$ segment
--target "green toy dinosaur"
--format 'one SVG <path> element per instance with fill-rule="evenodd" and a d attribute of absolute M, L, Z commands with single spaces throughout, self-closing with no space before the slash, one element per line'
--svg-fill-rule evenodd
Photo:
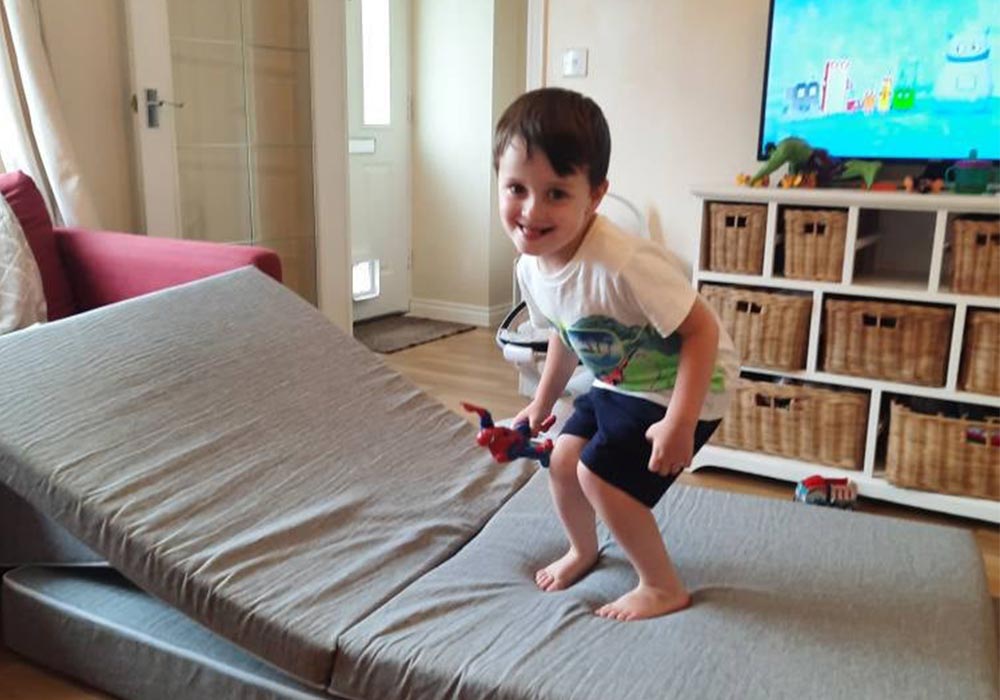
<path fill-rule="evenodd" d="M 842 168 L 837 178 L 839 180 L 846 180 L 858 177 L 862 178 L 865 183 L 867 189 L 871 189 L 876 177 L 882 166 L 882 161 L 847 160 L 843 164 Z"/>
<path fill-rule="evenodd" d="M 753 176 L 751 181 L 754 185 L 787 163 L 791 174 L 797 174 L 800 170 L 809 160 L 815 150 L 806 141 L 792 136 L 781 141 L 776 145 L 770 145 L 767 149 L 768 160 Z"/>
<path fill-rule="evenodd" d="M 751 184 L 756 184 L 786 163 L 790 174 L 815 174 L 817 186 L 827 186 L 833 182 L 861 177 L 869 190 L 883 164 L 879 161 L 850 160 L 844 161 L 831 157 L 825 149 L 812 148 L 805 140 L 795 137 L 782 139 L 777 145 L 769 145 L 767 150 L 768 160 L 751 179 Z"/>

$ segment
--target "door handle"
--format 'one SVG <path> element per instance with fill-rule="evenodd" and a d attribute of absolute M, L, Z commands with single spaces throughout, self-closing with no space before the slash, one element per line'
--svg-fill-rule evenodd
<path fill-rule="evenodd" d="M 161 107 L 166 106 L 177 108 L 183 108 L 186 102 L 160 99 L 158 94 L 158 90 L 153 88 L 147 88 L 144 90 L 145 98 L 145 105 L 147 117 L 147 126 L 150 128 L 159 128 L 160 122 L 160 118 L 159 111 Z M 136 95 L 132 94 L 131 105 L 134 112 L 138 112 L 138 101 Z"/>

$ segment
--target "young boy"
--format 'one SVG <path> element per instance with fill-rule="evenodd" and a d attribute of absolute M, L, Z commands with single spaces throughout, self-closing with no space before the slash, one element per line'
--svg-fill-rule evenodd
<path fill-rule="evenodd" d="M 599 556 L 595 516 L 605 522 L 639 575 L 636 588 L 595 611 L 602 617 L 634 621 L 687 608 L 691 599 L 669 557 L 651 509 L 716 428 L 726 408 L 739 369 L 733 345 L 709 307 L 701 300 L 663 247 L 621 231 L 595 212 L 608 188 L 609 128 L 599 107 L 590 99 L 566 89 L 545 88 L 524 94 L 508 107 L 496 126 L 493 163 L 498 176 L 499 210 L 504 228 L 521 255 L 516 271 L 533 325 L 552 328 L 544 370 L 534 399 L 514 420 L 529 420 L 533 431 L 548 416 L 580 359 L 597 377 L 590 391 L 576 400 L 573 413 L 558 438 L 551 458 L 550 484 L 553 500 L 570 542 L 566 554 L 536 573 L 535 582 L 544 592 L 568 588 L 594 566 Z"/>

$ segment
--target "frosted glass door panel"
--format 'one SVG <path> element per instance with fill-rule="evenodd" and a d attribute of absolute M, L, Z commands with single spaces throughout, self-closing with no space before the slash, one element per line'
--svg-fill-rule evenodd
<path fill-rule="evenodd" d="M 309 53 L 301 50 L 277 49 L 253 47 L 248 56 L 250 67 L 249 77 L 252 107 L 250 117 L 251 138 L 257 145 L 290 145 L 309 146 L 312 141 Z"/>
<path fill-rule="evenodd" d="M 285 284 L 311 302 L 316 303 L 316 270 L 308 16 L 307 0 L 168 0 L 171 54 L 175 100 L 185 104 L 175 113 L 182 236 L 188 238 L 261 245 L 274 249 L 281 255 Z"/>
<path fill-rule="evenodd" d="M 314 300 L 316 289 L 315 242 L 313 234 L 315 227 L 313 192 L 313 166 L 311 146 L 253 146 L 252 150 L 253 212 L 253 227 L 256 242 L 269 248 L 288 251 L 288 255 L 281 254 L 286 284 L 307 299 Z"/>
<path fill-rule="evenodd" d="M 292 48 L 307 51 L 309 42 L 308 19 L 308 0 L 244 0 L 244 15 L 246 19 L 246 35 L 251 43 L 258 46 L 267 46 L 275 48 Z"/>
<path fill-rule="evenodd" d="M 238 42 L 241 35 L 241 13 L 240 0 L 169 0 L 167 5 L 171 38 L 181 38 Z"/>
<path fill-rule="evenodd" d="M 273 239 L 260 243 L 274 251 L 280 256 L 282 262 L 284 281 L 286 285 L 313 303 L 317 292 L 316 285 L 315 260 L 315 240 L 311 237 Z"/>
<path fill-rule="evenodd" d="M 210 43 L 187 39 L 172 39 L 171 44 L 174 90 L 177 101 L 182 101 L 185 106 L 176 110 L 177 144 L 185 146 L 245 146 L 247 142 L 247 119 L 243 51 L 239 43 Z"/>
<path fill-rule="evenodd" d="M 184 238 L 233 243 L 250 243 L 252 234 L 249 173 L 247 167 L 247 150 L 245 146 L 223 147 L 216 148 L 199 146 L 188 147 L 178 146 L 179 189 L 181 204 L 181 224 Z"/>

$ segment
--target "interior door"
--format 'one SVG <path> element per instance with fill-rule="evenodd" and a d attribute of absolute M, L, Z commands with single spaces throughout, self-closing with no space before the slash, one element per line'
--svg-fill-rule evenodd
<path fill-rule="evenodd" d="M 281 256 L 285 284 L 311 302 L 317 303 L 317 270 L 310 60 L 309 0 L 127 0 L 139 167 L 147 233 L 241 244 L 258 244 L 275 250 Z"/>
<path fill-rule="evenodd" d="M 408 310 L 410 302 L 411 203 L 410 110 L 409 100 L 410 0 L 348 0 L 346 4 L 350 228 L 353 260 L 363 278 L 370 274 L 376 276 L 360 286 L 368 293 L 360 293 L 357 284 L 353 312 L 355 321 Z"/>

